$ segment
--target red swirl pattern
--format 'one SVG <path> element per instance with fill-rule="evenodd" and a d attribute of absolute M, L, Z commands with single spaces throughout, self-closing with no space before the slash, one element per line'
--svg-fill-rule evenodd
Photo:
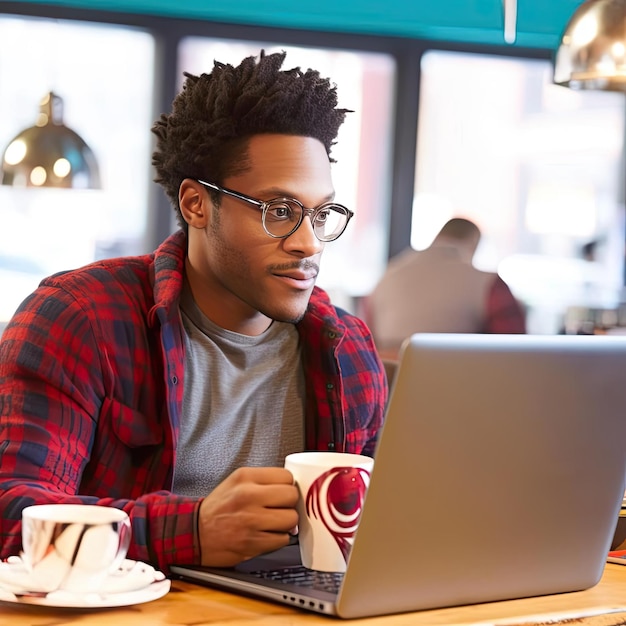
<path fill-rule="evenodd" d="M 336 541 L 346 562 L 351 548 L 351 541 L 356 531 L 371 473 L 362 468 L 344 467 L 336 467 L 327 471 L 316 479 L 307 492 L 306 501 L 306 512 L 309 517 L 314 517 L 322 522 Z"/>

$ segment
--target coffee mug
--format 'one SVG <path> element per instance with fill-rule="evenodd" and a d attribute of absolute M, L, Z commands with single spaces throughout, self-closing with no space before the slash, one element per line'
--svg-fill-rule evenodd
<path fill-rule="evenodd" d="M 109 574 L 119 567 L 126 555 L 130 543 L 131 527 L 128 515 L 120 509 L 102 506 L 74 504 L 46 504 L 26 507 L 22 513 L 22 559 L 29 573 L 36 591 L 49 592 L 59 590 L 77 593 L 97 592 Z"/>
<path fill-rule="evenodd" d="M 285 468 L 291 472 L 299 491 L 298 512 L 299 545 L 303 565 L 310 569 L 329 572 L 345 572 L 350 551 L 358 525 L 374 461 L 371 457 L 356 454 L 333 452 L 303 452 L 288 455 L 285 460 Z"/>

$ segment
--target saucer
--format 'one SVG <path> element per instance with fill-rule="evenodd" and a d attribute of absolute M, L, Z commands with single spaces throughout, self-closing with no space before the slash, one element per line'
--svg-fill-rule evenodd
<path fill-rule="evenodd" d="M 62 590 L 58 590 L 46 593 L 36 590 L 36 585 L 29 584 L 29 572 L 20 557 L 11 557 L 5 562 L 0 562 L 0 601 L 7 603 L 36 605 L 65 608 L 94 608 L 117 607 L 143 603 L 158 599 L 166 594 L 170 589 L 171 581 L 165 578 L 164 574 L 146 563 L 125 559 L 118 569 L 111 573 L 104 582 L 99 592 L 91 593 L 78 593 Z"/>

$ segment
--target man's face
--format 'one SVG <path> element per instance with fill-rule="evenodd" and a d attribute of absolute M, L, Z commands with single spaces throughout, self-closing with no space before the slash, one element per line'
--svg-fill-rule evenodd
<path fill-rule="evenodd" d="M 233 331 L 253 335 L 263 332 L 273 320 L 296 323 L 305 312 L 318 273 L 323 244 L 314 235 L 310 219 L 306 216 L 297 231 L 285 239 L 274 239 L 263 230 L 261 210 L 241 200 L 221 193 L 219 209 L 213 207 L 209 190 L 192 182 L 203 218 L 189 220 L 189 255 L 187 271 L 195 300 L 206 315 L 216 324 Z M 249 142 L 247 171 L 230 177 L 221 182 L 225 187 L 262 201 L 280 197 L 293 197 L 310 209 L 334 198 L 329 159 L 322 143 L 313 138 L 283 135 L 256 135 Z M 181 187 L 181 210 L 185 201 L 185 181 Z"/>

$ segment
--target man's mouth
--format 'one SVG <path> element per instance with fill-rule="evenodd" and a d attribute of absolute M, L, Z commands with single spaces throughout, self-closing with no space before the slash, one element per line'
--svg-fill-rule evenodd
<path fill-rule="evenodd" d="M 294 288 L 304 290 L 312 288 L 319 272 L 319 267 L 314 263 L 307 262 L 294 266 L 278 266 L 270 269 L 270 273 Z"/>
<path fill-rule="evenodd" d="M 291 287 L 301 290 L 306 290 L 312 288 L 315 282 L 317 275 L 316 273 L 312 272 L 290 271 L 292 272 L 274 273 L 273 275 L 287 284 Z"/>

